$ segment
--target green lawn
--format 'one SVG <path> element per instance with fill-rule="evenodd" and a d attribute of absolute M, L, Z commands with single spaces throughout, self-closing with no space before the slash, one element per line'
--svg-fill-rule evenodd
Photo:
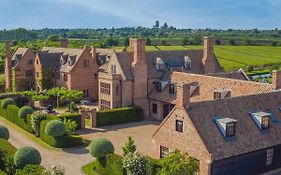
<path fill-rule="evenodd" d="M 93 171 L 94 163 L 92 162 L 88 164 L 86 164 L 86 165 L 82 167 L 83 172 L 87 175 L 100 175 L 98 174 L 97 173 Z"/>

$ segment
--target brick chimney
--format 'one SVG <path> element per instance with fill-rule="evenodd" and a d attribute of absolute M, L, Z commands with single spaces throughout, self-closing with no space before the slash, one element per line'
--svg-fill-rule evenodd
<path fill-rule="evenodd" d="M 11 75 L 12 71 L 11 73 L 11 45 L 9 41 L 7 41 L 5 47 L 6 56 L 5 59 L 5 89 L 9 91 L 13 90 L 12 89 L 11 82 L 12 84 L 11 77 L 12 79 Z"/>
<path fill-rule="evenodd" d="M 96 47 L 95 46 L 91 46 L 91 54 L 92 58 L 96 58 L 97 50 L 96 52 Z"/>
<path fill-rule="evenodd" d="M 212 38 L 205 36 L 204 39 L 204 47 L 202 63 L 203 63 L 205 72 L 207 74 L 212 73 L 216 73 L 216 67 L 217 61 L 215 56 L 214 53 L 213 41 Z"/>
<path fill-rule="evenodd" d="M 176 94 L 177 94 L 176 101 L 176 107 L 181 108 L 189 108 L 190 102 L 190 92 L 191 84 L 186 83 L 182 83 L 177 85 L 177 89 Z"/>
<path fill-rule="evenodd" d="M 68 46 L 68 39 L 66 38 L 61 38 L 61 47 L 63 48 L 67 48 Z"/>
<path fill-rule="evenodd" d="M 133 54 L 132 71 L 134 76 L 133 87 L 133 104 L 142 107 L 144 112 L 145 117 L 148 118 L 149 116 L 149 106 L 147 96 L 148 92 L 147 87 L 147 82 L 148 78 L 147 73 L 147 64 L 145 56 L 145 40 L 143 39 L 137 39 L 133 38 L 135 39 L 130 39 L 130 45 L 132 46 L 133 50 Z"/>
<path fill-rule="evenodd" d="M 272 73 L 272 85 L 275 90 L 280 89 L 281 87 L 281 71 L 279 70 L 273 70 Z"/>

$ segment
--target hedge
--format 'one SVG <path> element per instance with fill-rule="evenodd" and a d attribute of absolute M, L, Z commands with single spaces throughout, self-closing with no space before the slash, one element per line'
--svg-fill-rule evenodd
<path fill-rule="evenodd" d="M 104 162 L 99 161 L 101 160 L 96 160 L 94 163 L 94 169 L 97 173 L 105 175 L 124 175 L 126 174 L 124 169 L 122 167 L 122 156 L 121 156 L 114 154 L 108 154 L 104 160 Z"/>
<path fill-rule="evenodd" d="M 77 128 L 79 131 L 81 128 L 82 118 L 80 114 L 78 113 L 75 113 L 71 114 L 63 114 L 58 116 L 59 119 L 63 121 L 65 120 L 63 119 L 75 121 L 77 124 L 78 125 Z"/>
<path fill-rule="evenodd" d="M 45 128 L 45 133 L 50 136 L 57 137 L 63 136 L 65 133 L 65 126 L 63 122 L 59 120 L 52 120 L 49 122 L 48 123 Z"/>
<path fill-rule="evenodd" d="M 5 98 L 3 101 L 2 99 L 1 106 L 4 110 L 5 109 L 10 105 L 16 105 L 16 103 L 14 99 L 12 98 Z"/>
<path fill-rule="evenodd" d="M 0 169 L 7 173 L 8 174 L 14 174 L 15 170 L 15 167 L 13 162 L 13 158 L 16 151 L 16 148 L 12 145 L 6 140 L 2 139 L 0 139 Z"/>
<path fill-rule="evenodd" d="M 58 137 L 53 137 L 46 134 L 45 129 L 45 128 L 48 123 L 49 122 L 53 120 L 49 119 L 47 120 L 45 120 L 40 123 L 40 137 L 43 141 L 52 146 L 58 148 L 65 148 L 79 146 L 83 144 L 83 140 L 80 136 L 66 135 Z"/>
<path fill-rule="evenodd" d="M 19 169 L 17 170 L 15 175 L 42 175 L 42 173 L 44 170 L 44 168 L 42 166 L 38 165 L 29 165 L 25 166 L 23 169 Z"/>
<path fill-rule="evenodd" d="M 144 120 L 143 111 L 140 107 L 134 106 L 133 107 L 119 108 L 117 108 L 109 110 L 101 111 L 97 111 L 96 115 L 97 125 L 98 126 L 102 126 L 118 124 L 127 123 L 136 121 L 140 121 Z"/>

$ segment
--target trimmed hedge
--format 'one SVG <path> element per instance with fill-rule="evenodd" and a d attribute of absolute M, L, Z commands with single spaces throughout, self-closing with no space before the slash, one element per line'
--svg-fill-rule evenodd
<path fill-rule="evenodd" d="M 48 123 L 45 128 L 45 131 L 47 135 L 55 137 L 63 136 L 65 133 L 65 126 L 63 122 L 59 120 L 53 120 L 49 122 Z"/>
<path fill-rule="evenodd" d="M 23 168 L 27 165 L 40 165 L 41 161 L 41 156 L 39 152 L 39 151 L 32 147 L 24 146 L 26 147 L 22 147 L 17 150 L 14 156 L 14 164 L 15 164 L 17 168 Z"/>
<path fill-rule="evenodd" d="M 49 122 L 53 120 L 49 119 L 47 120 L 45 120 L 40 123 L 40 137 L 43 141 L 52 146 L 58 148 L 65 148 L 79 146 L 83 144 L 83 139 L 79 136 L 72 135 L 68 135 L 57 137 L 53 137 L 46 134 L 45 129 L 45 128 L 48 123 Z"/>
<path fill-rule="evenodd" d="M 4 126 L 0 125 L 0 138 L 2 138 L 8 140 L 9 138 L 9 133 L 8 129 Z"/>
<path fill-rule="evenodd" d="M 58 116 L 58 118 L 62 121 L 64 121 L 64 119 L 69 120 L 75 121 L 77 124 L 78 125 L 77 128 L 79 131 L 81 128 L 82 118 L 80 114 L 78 113 L 74 113 L 72 114 L 63 114 Z"/>
<path fill-rule="evenodd" d="M 7 98 L 3 100 L 2 99 L 1 106 L 4 110 L 5 109 L 10 105 L 16 105 L 16 103 L 14 99 L 10 98 Z"/>
<path fill-rule="evenodd" d="M 107 154 L 111 154 L 114 153 L 114 147 L 112 143 L 108 140 L 103 138 L 98 138 L 94 140 L 93 140 L 90 145 L 89 147 L 89 151 L 92 156 L 98 158 L 102 158 L 106 156 Z"/>
<path fill-rule="evenodd" d="M 42 175 L 42 173 L 44 170 L 44 168 L 42 166 L 38 165 L 29 165 L 25 166 L 23 169 L 19 169 L 17 170 L 15 175 Z"/>
<path fill-rule="evenodd" d="M 13 160 L 14 155 L 16 151 L 16 148 L 12 145 L 6 140 L 4 139 L 0 139 L 0 169 L 7 173 L 8 174 L 14 174 L 15 172 L 15 168 Z"/>
<path fill-rule="evenodd" d="M 94 163 L 93 169 L 98 173 L 100 174 L 107 175 L 126 175 L 125 171 L 122 167 L 122 156 L 121 156 L 114 154 L 108 154 L 104 160 L 99 160 L 97 159 Z"/>
<path fill-rule="evenodd" d="M 26 118 L 28 114 L 32 114 L 33 113 L 33 109 L 30 107 L 28 106 L 24 106 L 20 108 L 18 112 L 18 116 L 22 119 L 26 120 Z"/>
<path fill-rule="evenodd" d="M 120 108 L 102 111 L 97 111 L 96 117 L 97 119 L 97 126 L 104 126 L 118 124 L 127 123 L 131 122 L 140 121 L 144 120 L 143 112 L 142 108 L 135 106 L 132 107 Z"/>

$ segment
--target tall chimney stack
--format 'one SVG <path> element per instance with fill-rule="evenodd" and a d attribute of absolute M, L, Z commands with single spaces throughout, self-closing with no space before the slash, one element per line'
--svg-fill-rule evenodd
<path fill-rule="evenodd" d="M 205 36 L 204 39 L 204 48 L 202 62 L 204 66 L 205 73 L 208 74 L 212 73 L 216 73 L 216 67 L 217 61 L 214 52 L 213 41 L 211 37 Z"/>
<path fill-rule="evenodd" d="M 96 50 L 96 47 L 95 46 L 91 46 L 91 52 L 92 58 L 94 58 L 95 60 L 97 52 Z"/>
<path fill-rule="evenodd" d="M 11 88 L 11 81 L 12 83 L 11 78 L 11 45 L 9 41 L 7 41 L 5 47 L 6 56 L 5 61 L 5 89 L 9 91 L 13 90 Z"/>
<path fill-rule="evenodd" d="M 190 90 L 191 84 L 186 83 L 182 83 L 177 85 L 177 89 L 176 94 L 177 94 L 176 99 L 176 107 L 181 108 L 189 108 L 190 104 Z"/>
<path fill-rule="evenodd" d="M 67 48 L 68 46 L 68 39 L 66 38 L 61 38 L 61 47 L 63 48 Z"/>
<path fill-rule="evenodd" d="M 131 38 L 130 41 L 130 45 L 132 49 L 133 53 L 133 63 L 131 64 L 141 63 L 145 63 L 146 65 L 145 52 L 145 41 L 146 40 L 142 39 Z"/>
<path fill-rule="evenodd" d="M 273 70 L 272 73 L 272 85 L 275 90 L 280 89 L 281 87 L 281 71 L 279 70 Z"/>

